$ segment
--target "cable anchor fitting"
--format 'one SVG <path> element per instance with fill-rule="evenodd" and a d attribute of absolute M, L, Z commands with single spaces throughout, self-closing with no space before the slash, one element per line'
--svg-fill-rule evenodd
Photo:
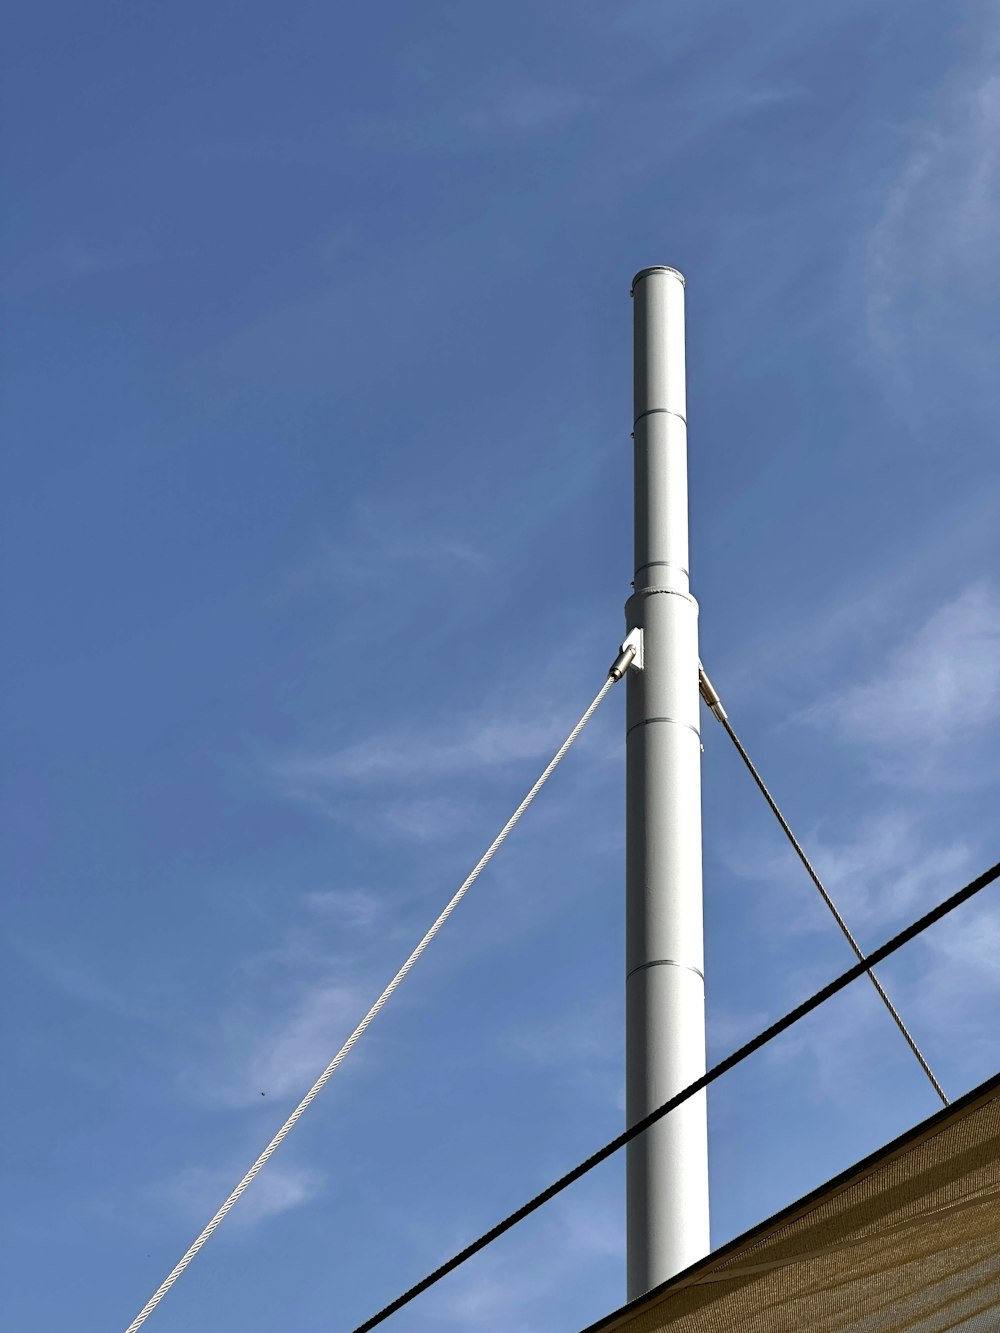
<path fill-rule="evenodd" d="M 708 707 L 721 723 L 728 721 L 728 716 L 721 702 L 720 697 L 708 677 L 701 663 L 699 661 L 699 692 Z"/>
<path fill-rule="evenodd" d="M 609 679 L 615 682 L 619 681 L 630 667 L 639 670 L 643 670 L 643 633 L 641 628 L 635 627 L 627 636 L 620 646 L 619 655 L 608 671 Z"/>

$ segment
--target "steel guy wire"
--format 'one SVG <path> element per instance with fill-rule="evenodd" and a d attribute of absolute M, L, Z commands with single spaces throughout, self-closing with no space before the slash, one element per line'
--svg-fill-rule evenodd
<path fill-rule="evenodd" d="M 125 1333 L 136 1333 L 211 1236 L 313 1101 L 415 964 L 521 818 L 587 724 L 611 688 L 623 675 L 634 655 L 634 649 L 624 649 L 610 669 L 608 678 L 578 722 L 494 840 L 350 1036 L 216 1212 L 125 1330 Z"/>
<path fill-rule="evenodd" d="M 702 696 L 711 711 L 724 728 L 803 866 L 846 939 L 857 959 L 861 960 L 864 955 L 843 917 L 781 812 L 777 804 L 732 726 L 718 694 L 704 670 L 700 667 L 700 687 Z M 868 977 L 944 1107 L 950 1104 L 945 1092 L 875 973 L 869 969 Z"/>
<path fill-rule="evenodd" d="M 997 863 L 849 969 L 741 1047 L 554 1182 L 355 1329 L 352 1333 L 367 1333 L 432 1286 L 643 1133 L 650 1127 L 834 996 L 851 983 L 992 883 L 1000 878 L 1000 863 Z"/>

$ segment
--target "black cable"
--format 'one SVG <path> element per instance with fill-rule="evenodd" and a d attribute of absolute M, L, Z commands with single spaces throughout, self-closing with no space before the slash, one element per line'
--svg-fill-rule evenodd
<path fill-rule="evenodd" d="M 352 1333 L 367 1333 L 480 1251 L 679 1106 L 765 1045 L 879 963 L 1000 877 L 999 862 L 881 946 L 723 1060 L 680 1092 L 644 1117 L 508 1216 L 355 1329 Z"/>

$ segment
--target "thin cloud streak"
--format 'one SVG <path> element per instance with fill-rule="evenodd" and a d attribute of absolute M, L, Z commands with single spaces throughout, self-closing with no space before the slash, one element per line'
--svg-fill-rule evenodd
<path fill-rule="evenodd" d="M 553 84 L 512 79 L 495 87 L 480 98 L 476 104 L 458 113 L 457 123 L 467 129 L 487 136 L 514 134 L 528 136 L 550 133 L 577 119 L 585 113 L 596 109 L 596 101 L 577 90 Z"/>
<path fill-rule="evenodd" d="M 949 787 L 995 776 L 995 761 L 983 771 L 969 763 L 969 745 L 1000 717 L 1000 599 L 991 584 L 977 583 L 937 609 L 907 640 L 897 646 L 873 678 L 833 693 L 801 714 L 801 719 L 835 734 L 849 743 L 874 753 L 876 772 L 881 779 L 904 786 Z"/>
<path fill-rule="evenodd" d="M 589 1196 L 558 1200 L 546 1209 L 529 1241 L 527 1231 L 517 1232 L 503 1245 L 490 1248 L 427 1299 L 431 1327 L 445 1323 L 486 1333 L 507 1333 L 514 1326 L 523 1333 L 542 1333 L 552 1325 L 534 1311 L 551 1309 L 552 1290 L 565 1292 L 568 1284 L 578 1287 L 581 1265 L 620 1268 L 625 1250 L 624 1221 L 619 1199 L 602 1186 L 577 1186 Z"/>
<path fill-rule="evenodd" d="M 324 1181 L 320 1173 L 303 1167 L 273 1160 L 252 1184 L 233 1211 L 224 1230 L 227 1234 L 249 1231 L 267 1220 L 311 1202 L 322 1192 Z M 160 1188 L 159 1193 L 171 1208 L 192 1224 L 199 1224 L 212 1215 L 240 1177 L 243 1165 L 228 1171 L 213 1167 L 192 1166 L 180 1172 L 176 1178 Z"/>
<path fill-rule="evenodd" d="M 206 1038 L 206 1058 L 181 1070 L 181 1084 L 190 1096 L 213 1107 L 232 1109 L 261 1105 L 263 1101 L 290 1101 L 302 1096 L 316 1079 L 365 1012 L 376 990 L 355 981 L 326 979 L 287 986 L 291 994 L 283 998 L 272 994 L 270 1006 L 247 997 L 219 1017 Z M 354 1052 L 351 1063 L 356 1066 L 363 1054 Z"/>
<path fill-rule="evenodd" d="M 365 929 L 373 925 L 383 910 L 383 902 L 375 893 L 359 888 L 345 889 L 327 889 L 308 892 L 304 897 L 304 903 L 310 913 L 325 921 L 332 922 L 343 928 L 351 930 Z"/>
<path fill-rule="evenodd" d="M 277 773 L 291 781 L 332 785 L 377 782 L 389 779 L 395 783 L 451 776 L 492 768 L 535 757 L 554 747 L 562 737 L 562 727 L 549 716 L 529 719 L 492 720 L 467 724 L 455 735 L 414 731 L 409 735 L 376 736 L 324 755 L 289 759 L 278 764 Z"/>
<path fill-rule="evenodd" d="M 363 789 L 388 800 L 390 792 L 404 792 L 410 801 L 412 789 L 419 789 L 418 800 L 457 799 L 454 779 L 485 777 L 527 761 L 551 757 L 577 718 L 567 705 L 565 685 L 557 682 L 554 668 L 543 683 L 534 678 L 521 687 L 493 690 L 493 698 L 475 704 L 456 716 L 453 708 L 444 722 L 418 725 L 405 719 L 392 729 L 322 751 L 292 753 L 272 760 L 266 769 L 269 779 L 286 796 L 327 805 Z M 592 735 L 601 733 L 597 722 L 578 743 L 585 746 Z M 442 783 L 441 793 L 427 790 L 432 783 Z M 560 661 L 560 674 L 565 677 L 566 661 Z"/>
<path fill-rule="evenodd" d="M 1000 80 L 995 71 L 1000 40 L 996 6 L 987 7 L 985 21 L 988 30 L 980 37 L 972 63 L 952 75 L 950 96 L 936 120 L 909 127 L 913 146 L 885 194 L 881 212 L 866 240 L 864 264 L 868 347 L 875 352 L 880 381 L 888 385 L 897 408 L 918 435 L 926 431 L 924 376 L 935 372 L 938 382 L 965 383 L 992 394 L 993 361 L 976 353 L 976 320 L 994 321 L 983 294 L 991 292 L 1000 273 L 1000 245 L 996 244 L 1000 217 Z"/>
<path fill-rule="evenodd" d="M 16 951 L 38 974 L 52 988 L 74 1000 L 120 1018 L 144 1021 L 150 1017 L 150 1009 L 135 1002 L 132 990 L 111 985 L 92 962 L 46 945 L 26 941 L 14 936 L 8 936 L 9 942 Z"/>
<path fill-rule="evenodd" d="M 941 896 L 941 887 L 955 884 L 974 862 L 970 848 L 962 839 L 943 844 L 936 836 L 928 836 L 918 815 L 905 809 L 885 810 L 854 826 L 847 836 L 831 837 L 817 829 L 800 831 L 802 843 L 816 871 L 854 933 L 879 929 L 912 917 Z M 786 886 L 795 892 L 800 906 L 789 910 L 787 893 L 779 919 L 782 932 L 791 936 L 827 930 L 835 932 L 839 930 L 791 848 L 776 852 L 745 844 L 730 849 L 725 858 L 731 873 L 773 886 Z"/>
<path fill-rule="evenodd" d="M 296 1100 L 303 1095 L 349 1035 L 387 979 L 377 957 L 382 934 L 372 929 L 384 906 L 374 894 L 359 889 L 328 890 L 300 895 L 286 922 L 269 942 L 242 959 L 228 987 L 229 996 L 214 1014 L 207 1014 L 198 1048 L 186 1053 L 176 1075 L 184 1095 L 205 1106 L 227 1110 L 272 1106 L 274 1102 Z M 351 1054 L 351 1068 L 368 1059 L 370 1046 Z"/>
<path fill-rule="evenodd" d="M 501 1037 L 500 1054 L 513 1063 L 531 1066 L 583 1091 L 597 1103 L 612 1106 L 621 1111 L 625 1109 L 622 1039 L 624 1017 L 616 1008 L 606 1004 L 581 1008 L 546 1019 L 520 1023 Z"/>
<path fill-rule="evenodd" d="M 965 1085 L 977 1083 L 1000 1068 L 1000 1030 L 995 1019 L 1000 1005 L 1000 909 L 988 901 L 981 900 L 942 922 L 925 936 L 920 952 L 920 967 L 899 994 L 922 1031 L 930 1034 L 937 1050 L 943 1054 Z"/>

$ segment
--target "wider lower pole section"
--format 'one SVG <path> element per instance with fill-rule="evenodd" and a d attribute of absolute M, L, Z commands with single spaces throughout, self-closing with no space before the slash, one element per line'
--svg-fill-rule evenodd
<path fill-rule="evenodd" d="M 643 630 L 643 668 L 627 672 L 627 814 L 626 1113 L 629 1126 L 705 1072 L 704 984 L 697 605 L 689 593 L 684 315 L 684 278 L 674 269 L 658 267 L 642 270 L 633 281 L 634 319 L 635 567 L 633 595 L 626 604 L 627 628 Z M 707 1110 L 703 1091 L 627 1146 L 628 1297 L 632 1300 L 704 1256 L 709 1250 Z"/>

